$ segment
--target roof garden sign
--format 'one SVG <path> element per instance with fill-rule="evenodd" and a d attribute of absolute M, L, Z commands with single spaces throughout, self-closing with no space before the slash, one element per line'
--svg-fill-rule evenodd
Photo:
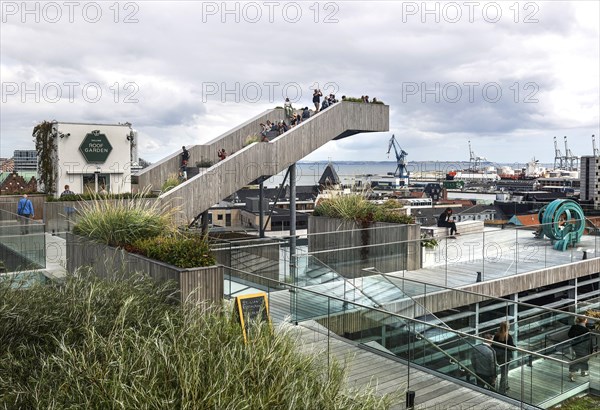
<path fill-rule="evenodd" d="M 112 150 L 112 147 L 105 134 L 100 133 L 99 129 L 86 134 L 79 148 L 80 151 L 88 163 L 104 163 Z"/>

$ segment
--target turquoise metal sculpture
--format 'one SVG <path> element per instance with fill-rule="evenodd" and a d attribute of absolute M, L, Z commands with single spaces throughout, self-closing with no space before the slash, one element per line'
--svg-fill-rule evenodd
<path fill-rule="evenodd" d="M 552 240 L 554 249 L 565 251 L 569 245 L 573 246 L 581 240 L 585 227 L 585 218 L 583 210 L 578 203 L 572 200 L 562 199 L 556 199 L 542 208 L 538 214 L 538 218 L 543 228 L 541 236 L 545 235 Z"/>

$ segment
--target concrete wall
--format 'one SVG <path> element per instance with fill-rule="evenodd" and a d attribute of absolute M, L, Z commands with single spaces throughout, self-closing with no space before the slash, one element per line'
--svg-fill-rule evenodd
<path fill-rule="evenodd" d="M 131 254 L 121 249 L 114 248 L 71 234 L 67 234 L 66 250 L 67 254 L 67 272 L 74 273 L 79 267 L 86 266 L 92 267 L 96 275 L 103 278 L 110 277 L 116 272 L 130 273 L 137 272 L 142 272 L 147 274 L 155 280 L 160 281 L 172 280 L 178 284 L 182 301 L 189 299 L 196 302 L 214 302 L 218 303 L 223 299 L 224 285 L 224 268 L 219 265 L 210 267 L 183 269 L 161 262 L 149 259 L 139 255 Z"/>
<path fill-rule="evenodd" d="M 370 225 L 365 229 L 354 222 L 331 218 L 310 216 L 308 230 L 308 253 L 318 252 L 313 255 L 342 275 L 351 278 L 364 276 L 370 274 L 363 271 L 364 268 L 375 267 L 377 271 L 385 273 L 394 271 L 419 269 L 421 264 L 420 225 L 408 225 L 384 223 L 375 223 Z"/>

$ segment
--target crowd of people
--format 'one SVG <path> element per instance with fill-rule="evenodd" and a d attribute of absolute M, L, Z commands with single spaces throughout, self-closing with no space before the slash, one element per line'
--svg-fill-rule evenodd
<path fill-rule="evenodd" d="M 300 124 L 304 121 L 308 119 L 313 115 L 326 109 L 332 105 L 338 102 L 334 94 L 330 94 L 322 99 L 323 95 L 320 89 L 316 89 L 313 94 L 313 102 L 315 106 L 315 110 L 311 112 L 308 106 L 306 106 L 297 110 L 293 108 L 292 104 L 288 98 L 285 99 L 284 108 L 285 120 L 281 120 L 277 122 L 272 122 L 268 120 L 264 123 L 260 123 L 261 128 L 260 133 L 262 142 L 268 142 L 270 137 L 276 137 L 286 132 L 290 129 Z"/>

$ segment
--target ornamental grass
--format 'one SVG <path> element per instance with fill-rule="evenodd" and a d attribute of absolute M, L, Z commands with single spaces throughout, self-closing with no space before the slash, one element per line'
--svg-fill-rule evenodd
<path fill-rule="evenodd" d="M 313 214 L 316 216 L 323 216 L 355 221 L 359 223 L 382 222 L 409 224 L 414 223 L 414 219 L 410 216 L 400 214 L 399 209 L 403 207 L 394 200 L 389 200 L 380 206 L 367 200 L 363 194 L 352 194 L 350 195 L 338 195 L 322 201 L 315 209 Z"/>
<path fill-rule="evenodd" d="M 0 408 L 19 409 L 115 409 L 385 409 L 390 407 L 391 396 L 377 396 L 371 388 L 359 393 L 345 388 L 345 373 L 342 366 L 327 361 L 323 354 L 306 354 L 300 352 L 292 325 L 283 325 L 272 331 L 268 325 L 253 324 L 249 344 L 244 342 L 239 322 L 233 318 L 231 305 L 208 307 L 175 303 L 173 284 L 159 284 L 138 274 L 128 278 L 99 279 L 92 275 L 76 274 L 67 277 L 62 285 L 37 286 L 22 290 L 11 288 L 9 281 L 0 282 Z"/>
<path fill-rule="evenodd" d="M 79 216 L 73 232 L 111 246 L 119 247 L 134 243 L 137 239 L 155 237 L 161 234 L 173 232 L 176 230 L 173 217 L 178 210 L 168 203 L 162 204 L 155 200 L 143 198 L 144 192 L 130 199 L 105 200 L 97 196 L 93 200 L 82 202 L 78 212 Z"/>
<path fill-rule="evenodd" d="M 161 188 L 161 192 L 166 192 L 171 189 L 179 185 L 181 182 L 177 174 L 170 174 L 162 185 Z"/>

